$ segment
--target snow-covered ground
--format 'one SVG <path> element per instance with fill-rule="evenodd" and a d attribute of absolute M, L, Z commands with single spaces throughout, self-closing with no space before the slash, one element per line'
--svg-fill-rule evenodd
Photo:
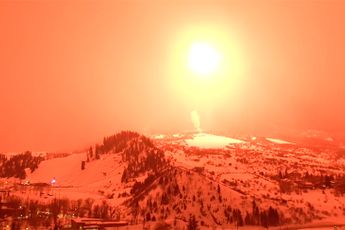
<path fill-rule="evenodd" d="M 113 193 L 117 198 L 120 193 L 126 190 L 121 182 L 121 178 L 124 166 L 121 163 L 121 157 L 117 154 L 102 155 L 101 159 L 88 162 L 86 162 L 85 169 L 81 171 L 81 162 L 86 160 L 86 153 L 81 153 L 79 154 L 73 154 L 66 157 L 46 160 L 41 163 L 38 169 L 28 175 L 26 180 L 28 180 L 32 183 L 51 183 L 53 179 L 56 181 L 51 187 L 51 194 L 57 195 L 61 198 L 77 199 L 81 199 L 93 198 L 102 199 Z M 121 203 L 124 199 L 114 199 L 112 203 Z"/>
<path fill-rule="evenodd" d="M 175 179 L 182 193 L 169 201 L 169 218 L 173 219 L 177 217 L 188 218 L 189 214 L 195 213 L 199 219 L 204 217 L 204 222 L 210 224 L 212 220 L 208 214 L 200 215 L 200 203 L 221 222 L 226 229 L 236 229 L 232 226 L 227 227 L 224 223 L 224 208 L 228 205 L 241 210 L 244 214 L 251 211 L 251 204 L 254 199 L 263 211 L 270 206 L 276 208 L 287 218 L 308 218 L 313 216 L 313 221 L 319 219 L 318 225 L 306 226 L 311 228 L 323 226 L 318 229 L 330 229 L 331 223 L 341 224 L 345 219 L 345 197 L 337 195 L 332 188 L 317 188 L 313 189 L 299 188 L 293 180 L 294 189 L 287 193 L 281 191 L 279 181 L 273 177 L 282 174 L 304 175 L 306 172 L 316 174 L 323 172 L 335 175 L 341 173 L 345 165 L 341 160 L 333 160 L 331 151 L 320 149 L 316 150 L 300 147 L 294 143 L 279 139 L 269 138 L 262 142 L 248 142 L 238 139 L 205 133 L 191 134 L 158 135 L 153 139 L 158 146 L 165 151 L 165 156 L 171 160 L 175 173 L 167 176 L 169 183 Z M 46 190 L 42 196 L 29 186 L 22 195 L 35 199 L 47 200 L 57 196 L 61 198 L 66 197 L 73 200 L 91 198 L 100 201 L 105 200 L 110 204 L 116 206 L 122 205 L 130 196 L 124 197 L 119 196 L 125 192 L 129 194 L 134 182 L 122 183 L 121 178 L 125 165 L 121 160 L 121 154 L 107 154 L 101 155 L 101 159 L 86 162 L 85 169 L 81 169 L 82 161 L 86 161 L 86 153 L 44 160 L 33 173 L 29 173 L 27 179 L 32 183 L 39 182 L 50 183 L 54 178 L 57 182 Z M 149 190 L 139 203 L 145 207 L 149 198 L 161 201 L 162 194 L 166 191 L 158 183 Z M 143 174 L 133 180 L 143 182 L 148 174 Z M 218 185 L 221 191 L 223 201 L 219 202 Z M 247 226 L 239 229 L 261 229 L 263 228 Z M 187 205 L 188 209 L 183 213 L 183 204 Z M 173 207 L 180 209 L 177 212 Z M 298 217 L 293 215 L 298 212 Z"/>
<path fill-rule="evenodd" d="M 286 144 L 293 145 L 296 143 L 289 142 L 281 139 L 271 138 L 267 138 L 265 139 L 273 143 L 278 144 Z"/>
<path fill-rule="evenodd" d="M 244 141 L 227 137 L 221 136 L 205 133 L 200 133 L 193 135 L 192 139 L 186 139 L 185 142 L 190 146 L 204 148 L 224 148 L 229 145 L 234 144 L 238 144 L 245 143 Z"/>
<path fill-rule="evenodd" d="M 311 189 L 299 189 L 295 183 L 294 190 L 290 193 L 282 193 L 280 189 L 278 180 L 271 179 L 270 175 L 276 175 L 280 172 L 287 172 L 293 174 L 299 173 L 303 175 L 307 172 L 315 174 L 326 173 L 335 175 L 340 174 L 345 167 L 344 161 L 336 160 L 332 157 L 335 153 L 329 150 L 315 150 L 299 146 L 298 144 L 284 140 L 275 138 L 264 138 L 267 142 L 260 141 L 251 143 L 245 142 L 240 145 L 235 145 L 231 148 L 227 148 L 229 141 L 228 137 L 223 137 L 210 134 L 197 134 L 191 137 L 185 137 L 184 141 L 188 144 L 187 147 L 179 148 L 173 141 L 171 146 L 167 140 L 167 145 L 177 150 L 170 150 L 167 154 L 175 165 L 182 168 L 193 170 L 197 167 L 202 170 L 202 174 L 212 180 L 245 195 L 239 199 L 244 201 L 254 197 L 256 200 L 260 200 L 260 205 L 267 208 L 270 206 L 278 207 L 284 214 L 287 217 L 295 218 L 292 214 L 299 210 L 303 210 L 305 218 L 317 219 L 321 217 L 320 224 L 311 227 L 324 226 L 322 229 L 333 229 L 331 223 L 344 224 L 345 197 L 335 194 L 334 189 L 323 189 L 319 188 Z M 189 146 L 194 147 L 198 147 L 205 150 L 188 150 Z M 209 152 L 208 148 L 215 148 L 215 151 Z M 293 229 L 303 228 L 301 224 L 299 227 L 294 226 Z M 297 215 L 297 218 L 302 217 Z"/>

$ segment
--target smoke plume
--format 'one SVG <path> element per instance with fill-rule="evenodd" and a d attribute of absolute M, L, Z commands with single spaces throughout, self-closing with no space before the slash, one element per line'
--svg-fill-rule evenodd
<path fill-rule="evenodd" d="M 191 113 L 191 119 L 194 126 L 196 130 L 200 133 L 202 131 L 200 127 L 200 118 L 198 112 L 195 110 L 194 109 Z"/>

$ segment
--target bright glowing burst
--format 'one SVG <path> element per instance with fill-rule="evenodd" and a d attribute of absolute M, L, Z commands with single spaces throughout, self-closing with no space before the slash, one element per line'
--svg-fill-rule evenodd
<path fill-rule="evenodd" d="M 201 105 L 205 108 L 207 107 L 211 108 L 226 103 L 234 109 L 237 104 L 240 105 L 241 101 L 239 100 L 240 96 L 241 87 L 245 85 L 244 78 L 246 69 L 241 47 L 241 41 L 237 39 L 236 34 L 226 26 L 205 24 L 197 26 L 189 26 L 180 31 L 175 37 L 171 47 L 171 57 L 167 71 L 169 79 L 169 87 L 172 87 L 181 102 L 194 107 Z"/>
<path fill-rule="evenodd" d="M 188 66 L 192 71 L 201 76 L 205 76 L 209 75 L 214 72 L 215 72 L 219 64 L 221 57 L 217 50 L 206 43 L 196 43 L 194 44 L 193 44 L 190 50 L 188 62 Z"/>

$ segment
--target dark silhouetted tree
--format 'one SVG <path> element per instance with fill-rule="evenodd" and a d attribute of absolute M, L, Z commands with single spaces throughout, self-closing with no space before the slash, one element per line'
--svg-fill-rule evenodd
<path fill-rule="evenodd" d="M 199 229 L 198 222 L 195 217 L 194 215 L 190 215 L 189 220 L 187 226 L 187 230 L 197 230 Z"/>

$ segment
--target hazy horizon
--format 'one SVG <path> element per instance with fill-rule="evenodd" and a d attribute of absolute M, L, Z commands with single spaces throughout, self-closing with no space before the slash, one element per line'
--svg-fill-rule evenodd
<path fill-rule="evenodd" d="M 120 130 L 133 130 L 143 133 L 183 132 L 194 129 L 190 113 L 195 110 L 200 115 L 201 129 L 234 134 L 280 135 L 295 130 L 322 130 L 337 138 L 345 139 L 345 97 L 343 93 L 345 82 L 345 1 L 197 1 L 179 1 L 175 2 L 147 1 L 92 1 L 28 1 L 20 2 L 0 1 L 0 103 L 1 107 L 0 120 L 0 152 L 35 151 L 73 151 L 90 145 Z M 187 80 L 189 73 L 185 69 L 189 44 L 200 40 L 215 43 L 219 53 L 224 54 L 223 63 L 226 67 L 220 78 L 209 79 L 207 83 L 197 83 Z"/>

